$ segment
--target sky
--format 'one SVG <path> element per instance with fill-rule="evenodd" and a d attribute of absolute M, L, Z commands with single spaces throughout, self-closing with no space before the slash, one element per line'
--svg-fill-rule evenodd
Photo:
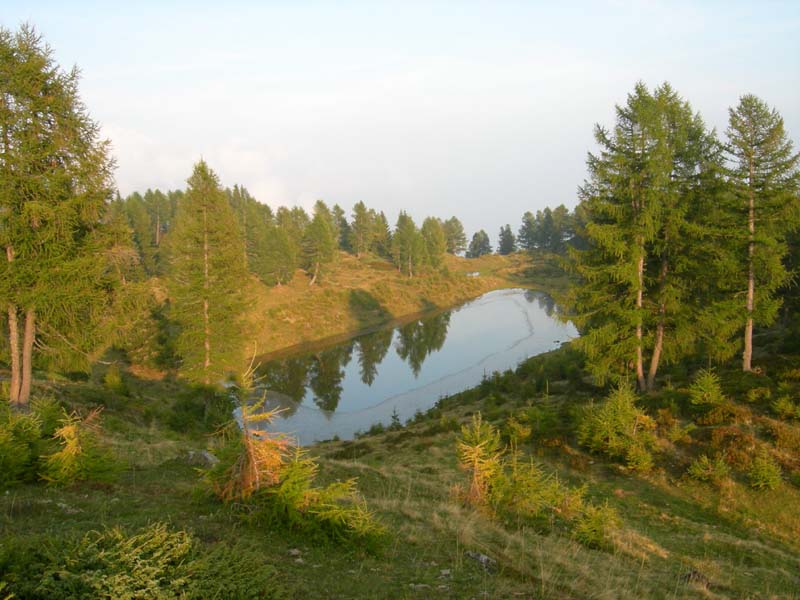
<path fill-rule="evenodd" d="M 499 228 L 507 223 L 517 230 L 523 213 L 561 204 L 573 207 L 584 178 L 586 153 L 595 149 L 593 125 L 613 125 L 615 104 L 623 103 L 638 79 L 653 87 L 667 80 L 722 135 L 729 110 L 744 93 L 755 93 L 782 113 L 789 136 L 800 146 L 800 2 L 678 2 L 603 0 L 592 2 L 429 1 L 371 2 L 148 2 L 47 2 L 4 0 L 0 4 L 0 25 L 11 30 L 28 21 L 44 36 L 61 66 L 81 68 L 81 97 L 111 143 L 117 161 L 116 182 L 122 195 L 151 188 L 183 188 L 195 162 L 205 158 L 225 186 L 242 185 L 266 204 L 311 207 L 318 197 L 349 212 L 356 201 L 385 212 L 392 222 L 403 208 L 419 223 L 425 216 L 460 217 L 469 235 L 483 227 L 495 242 Z"/>

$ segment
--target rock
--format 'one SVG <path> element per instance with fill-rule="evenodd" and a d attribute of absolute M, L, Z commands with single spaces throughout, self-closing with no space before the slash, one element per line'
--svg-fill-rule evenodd
<path fill-rule="evenodd" d="M 449 578 L 451 575 L 451 570 L 449 569 L 442 569 L 440 572 L 439 578 Z"/>
<path fill-rule="evenodd" d="M 190 465 L 205 468 L 210 468 L 219 463 L 219 459 L 208 451 L 206 450 L 189 450 L 185 458 L 185 462 Z"/>
<path fill-rule="evenodd" d="M 430 585 L 422 583 L 418 584 L 412 583 L 408 585 L 414 590 L 417 591 L 428 589 L 430 589 Z"/>
<path fill-rule="evenodd" d="M 305 564 L 305 562 L 303 558 L 299 557 L 297 558 L 295 558 L 294 562 L 297 564 Z"/>
<path fill-rule="evenodd" d="M 683 581 L 688 584 L 696 584 L 704 588 L 708 588 L 710 584 L 710 580 L 702 573 L 696 570 L 692 570 L 682 576 Z"/>
<path fill-rule="evenodd" d="M 290 556 L 294 557 L 298 557 L 302 554 L 301 550 L 296 548 L 291 548 L 288 552 Z"/>
<path fill-rule="evenodd" d="M 492 573 L 496 572 L 497 566 L 497 561 L 488 556 L 478 552 L 466 551 L 465 554 L 467 557 L 472 559 L 478 562 L 488 573 Z"/>

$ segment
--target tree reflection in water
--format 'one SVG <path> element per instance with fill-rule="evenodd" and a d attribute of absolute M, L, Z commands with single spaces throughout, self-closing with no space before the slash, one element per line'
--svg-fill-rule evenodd
<path fill-rule="evenodd" d="M 363 383 L 370 387 L 377 377 L 378 367 L 385 358 L 395 336 L 395 329 L 383 329 L 357 338 L 344 344 L 303 356 L 272 361 L 259 368 L 263 388 L 283 394 L 294 401 L 291 406 L 284 407 L 286 416 L 292 415 L 306 396 L 308 389 L 312 393 L 314 402 L 323 412 L 334 413 L 341 399 L 345 369 L 352 359 L 353 352 L 357 350 L 360 376 Z M 399 357 L 407 362 L 417 378 L 426 358 L 443 347 L 447 335 L 451 312 L 447 311 L 425 319 L 416 320 L 397 329 L 395 349 Z"/>

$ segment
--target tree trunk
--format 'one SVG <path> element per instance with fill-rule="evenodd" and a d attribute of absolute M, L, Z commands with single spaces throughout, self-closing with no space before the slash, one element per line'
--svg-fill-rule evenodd
<path fill-rule="evenodd" d="M 749 233 L 748 256 L 748 286 L 746 303 L 747 317 L 744 338 L 743 365 L 743 371 L 747 372 L 752 370 L 752 346 L 753 324 L 754 294 L 755 287 L 754 276 L 755 224 L 755 201 L 753 188 L 754 168 L 752 159 L 750 159 L 749 170 L 750 170 L 749 183 L 748 227 Z"/>
<path fill-rule="evenodd" d="M 647 386 L 644 373 L 643 360 L 643 325 L 642 320 L 643 292 L 644 280 L 643 276 L 644 266 L 644 250 L 640 246 L 640 253 L 637 266 L 638 280 L 638 284 L 636 306 L 638 313 L 636 328 L 637 347 L 636 350 L 636 374 L 638 387 L 640 391 L 645 391 Z"/>
<path fill-rule="evenodd" d="M 666 311 L 665 302 L 662 295 L 662 298 L 659 307 L 659 318 L 656 331 L 656 338 L 647 379 L 647 391 L 653 391 L 655 387 L 655 379 L 659 364 L 660 356 L 662 352 L 665 326 L 665 317 Z M 662 261 L 662 266 L 659 278 L 663 293 L 663 288 L 665 284 L 668 271 L 668 262 L 666 256 Z"/>
<path fill-rule="evenodd" d="M 20 363 L 18 314 L 16 305 L 9 303 L 7 309 L 9 333 L 10 368 L 11 368 L 9 397 L 11 404 L 19 404 L 19 398 L 21 375 Z M 7 262 L 11 263 L 14 259 L 14 250 L 12 245 L 6 247 Z"/>
<path fill-rule="evenodd" d="M 313 286 L 316 281 L 318 274 L 319 270 L 319 266 L 320 264 L 318 260 L 316 263 L 315 261 L 315 266 L 314 273 L 310 282 L 309 281 L 309 286 Z"/>
<path fill-rule="evenodd" d="M 8 309 L 9 342 L 11 375 L 10 380 L 9 400 L 13 404 L 20 404 L 20 388 L 21 376 L 20 359 L 19 336 L 17 310 L 16 306 L 9 304 Z"/>
<path fill-rule="evenodd" d="M 209 303 L 208 299 L 210 286 L 209 277 L 209 249 L 208 236 L 207 213 L 205 206 L 203 212 L 203 225 L 204 261 L 204 291 L 203 308 L 204 330 L 204 346 L 205 350 L 204 371 L 205 374 L 204 381 L 206 385 L 210 385 L 210 375 L 209 371 L 211 363 L 211 348 L 210 333 L 209 310 Z"/>
<path fill-rule="evenodd" d="M 32 368 L 33 348 L 35 340 L 35 309 L 27 308 L 25 315 L 25 323 L 22 353 L 22 374 L 18 404 L 25 404 L 29 403 L 32 384 Z"/>

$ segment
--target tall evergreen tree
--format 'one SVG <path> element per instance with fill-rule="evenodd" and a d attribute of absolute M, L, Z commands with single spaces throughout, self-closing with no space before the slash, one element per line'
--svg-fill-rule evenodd
<path fill-rule="evenodd" d="M 492 249 L 488 235 L 484 230 L 480 230 L 474 234 L 466 254 L 466 258 L 478 258 L 481 256 L 492 253 Z"/>
<path fill-rule="evenodd" d="M 91 120 L 78 94 L 78 69 L 65 72 L 53 61 L 52 52 L 32 28 L 24 25 L 16 34 L 0 27 L 0 241 L 7 258 L 0 265 L 0 301 L 7 316 L 9 359 L 11 369 L 10 398 L 13 403 L 26 403 L 30 397 L 34 349 L 82 348 L 106 301 L 101 284 L 106 267 L 102 250 L 102 220 L 107 200 L 111 199 L 111 172 L 114 162 L 109 158 L 107 142 L 99 141 L 99 126 Z M 20 320 L 23 328 L 20 347 Z"/>
<path fill-rule="evenodd" d="M 257 239 L 255 253 L 251 261 L 251 271 L 266 284 L 279 286 L 290 281 L 293 277 L 298 265 L 298 255 L 299 249 L 285 229 L 273 224 L 265 225 L 263 234 Z"/>
<path fill-rule="evenodd" d="M 410 278 L 414 273 L 419 265 L 423 262 L 425 250 L 425 243 L 412 218 L 401 210 L 392 239 L 392 254 L 395 265 Z"/>
<path fill-rule="evenodd" d="M 346 218 L 345 211 L 337 204 L 335 204 L 332 209 L 332 215 L 336 224 L 338 235 L 337 242 L 338 248 L 346 252 L 352 252 L 353 250 L 351 243 L 351 227 Z"/>
<path fill-rule="evenodd" d="M 240 315 L 244 307 L 242 285 L 247 273 L 242 260 L 244 245 L 235 216 L 214 172 L 201 160 L 193 169 L 185 196 L 178 207 L 175 226 L 170 241 L 170 268 L 169 285 L 171 318 L 181 327 L 175 345 L 181 361 L 181 370 L 186 376 L 209 385 L 220 380 L 228 370 L 238 370 L 242 340 Z"/>
<path fill-rule="evenodd" d="M 798 208 L 798 190 L 800 186 L 799 155 L 793 152 L 792 143 L 785 133 L 783 120 L 779 113 L 754 95 L 744 95 L 736 108 L 729 111 L 728 142 L 727 149 L 731 165 L 730 180 L 740 206 L 745 209 L 747 228 L 746 286 L 743 371 L 752 370 L 753 328 L 755 323 L 768 324 L 776 317 L 780 302 L 775 293 L 786 281 L 789 275 L 782 261 L 787 254 L 786 233 L 797 227 L 800 216 Z"/>
<path fill-rule="evenodd" d="M 372 247 L 376 232 L 375 216 L 373 211 L 368 210 L 363 202 L 358 202 L 353 206 L 350 246 L 359 258 L 364 254 Z"/>
<path fill-rule="evenodd" d="M 465 232 L 460 220 L 454 216 L 446 220 L 442 224 L 446 239 L 447 252 L 453 254 L 458 254 L 467 250 L 467 240 Z"/>
<path fill-rule="evenodd" d="M 438 218 L 428 217 L 424 221 L 420 231 L 425 247 L 425 258 L 429 265 L 435 268 L 439 267 L 442 263 L 444 255 L 446 252 L 446 240 L 442 225 Z"/>
<path fill-rule="evenodd" d="M 370 209 L 370 215 L 374 226 L 374 230 L 370 247 L 371 251 L 385 258 L 391 258 L 392 254 L 392 233 L 387 219 L 385 215 L 382 211 L 376 214 L 374 210 Z"/>
<path fill-rule="evenodd" d="M 306 229 L 302 247 L 304 267 L 311 276 L 309 285 L 313 285 L 318 279 L 324 268 L 334 260 L 336 249 L 336 236 L 331 224 L 332 216 L 323 202 L 319 200 L 315 208 L 314 217 Z"/>
<path fill-rule="evenodd" d="M 601 381 L 610 376 L 620 376 L 632 365 L 639 390 L 652 390 L 660 361 L 666 354 L 672 361 L 693 349 L 703 311 L 695 310 L 697 297 L 691 295 L 698 272 L 693 253 L 684 243 L 698 232 L 689 215 L 702 209 L 698 187 L 707 170 L 714 170 L 717 144 L 699 117 L 666 83 L 651 93 L 640 82 L 622 107 L 617 106 L 617 124 L 612 134 L 598 126 L 594 132 L 602 153 L 588 156 L 590 179 L 581 189 L 587 250 L 570 252 L 583 282 L 572 290 L 573 318 L 585 334 L 576 343 L 587 355 L 592 372 Z M 649 370 L 645 374 L 645 353 L 651 351 Z"/>
<path fill-rule="evenodd" d="M 498 254 L 507 255 L 516 251 L 516 240 L 514 235 L 511 230 L 510 225 L 507 224 L 505 227 L 501 227 L 499 234 Z"/>
<path fill-rule="evenodd" d="M 522 223 L 517 238 L 519 246 L 524 250 L 531 252 L 537 248 L 537 226 L 536 219 L 531 211 L 526 211 L 522 218 Z"/>

